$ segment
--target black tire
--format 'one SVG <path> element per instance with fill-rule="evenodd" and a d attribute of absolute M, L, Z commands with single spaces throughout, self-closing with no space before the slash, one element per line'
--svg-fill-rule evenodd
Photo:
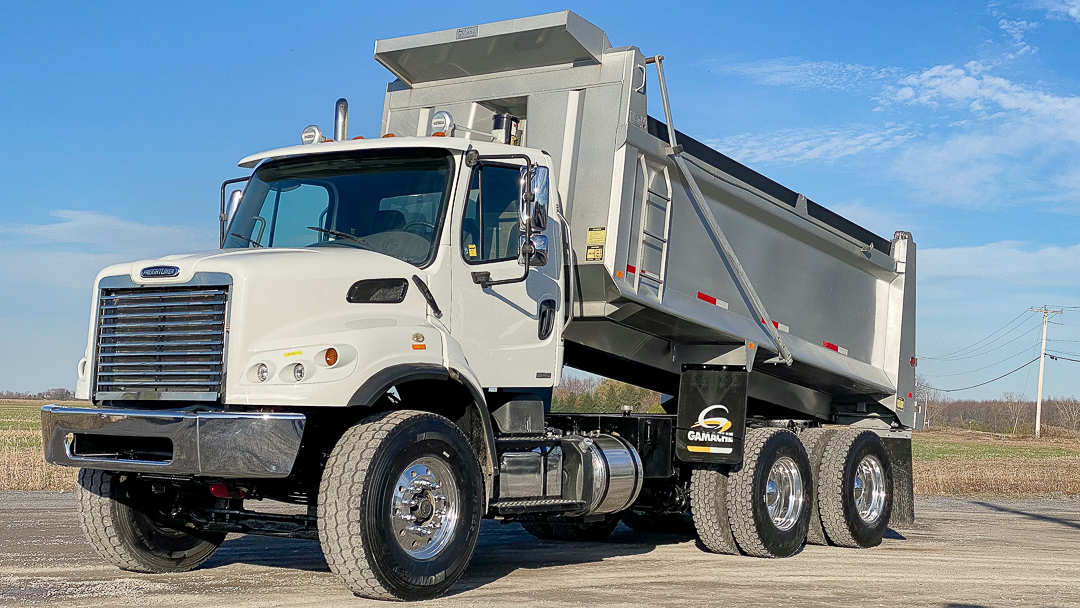
<path fill-rule="evenodd" d="M 519 522 L 524 529 L 530 534 L 535 537 L 544 540 L 555 540 L 559 539 L 558 535 L 554 531 L 550 523 L 528 521 L 530 522 Z"/>
<path fill-rule="evenodd" d="M 159 519 L 151 496 L 143 496 L 143 487 L 133 476 L 91 469 L 81 469 L 78 478 L 80 488 L 77 506 L 79 520 L 90 543 L 99 555 L 108 562 L 124 570 L 146 573 L 171 573 L 189 571 L 199 566 L 212 556 L 225 538 L 225 533 L 197 533 L 173 529 L 157 523 Z"/>
<path fill-rule="evenodd" d="M 729 477 L 719 465 L 709 464 L 699 464 L 693 471 L 691 479 L 691 509 L 694 526 L 703 546 L 711 552 L 736 556 L 739 552 L 732 531 L 728 506 L 729 494 Z"/>
<path fill-rule="evenodd" d="M 820 468 L 824 452 L 830 440 L 836 433 L 836 429 L 812 428 L 801 431 L 798 436 L 802 442 L 810 461 L 812 479 L 814 488 L 820 488 Z M 829 545 L 822 525 L 818 501 L 818 492 L 810 492 L 811 500 L 811 515 L 810 524 L 807 535 L 807 543 L 817 545 Z"/>
<path fill-rule="evenodd" d="M 607 514 L 604 520 L 582 524 L 572 523 L 559 523 L 551 524 L 554 532 L 560 540 L 575 542 L 597 542 L 606 539 L 616 528 L 620 520 L 620 514 Z"/>
<path fill-rule="evenodd" d="M 639 512 L 627 509 L 622 515 L 622 522 L 635 531 L 646 533 L 674 534 L 683 535 L 694 534 L 695 530 L 692 516 L 689 512 L 683 513 L 669 513 Z"/>
<path fill-rule="evenodd" d="M 882 440 L 872 431 L 845 430 L 834 435 L 825 450 L 820 470 L 820 482 L 818 490 L 818 502 L 825 534 L 832 545 L 853 548 L 865 548 L 879 545 L 887 529 L 892 507 L 893 485 L 891 461 Z M 870 522 L 860 516 L 855 495 L 857 471 L 864 458 L 873 458 L 880 464 L 884 487 L 884 503 Z"/>
<path fill-rule="evenodd" d="M 376 414 L 347 430 L 332 451 L 323 473 L 318 500 L 318 529 L 323 552 L 331 569 L 354 594 L 365 598 L 408 601 L 434 598 L 446 592 L 461 576 L 471 559 L 478 539 L 485 495 L 483 475 L 477 458 L 462 432 L 448 419 L 431 413 L 412 411 L 395 411 Z M 448 530 L 439 550 L 431 556 L 416 556 L 395 539 L 408 536 L 403 531 L 395 534 L 394 493 L 399 490 L 398 479 L 419 462 L 435 463 L 427 466 L 443 468 L 441 484 L 453 484 L 458 489 L 442 509 L 456 501 L 457 521 Z M 439 498 L 433 494 L 428 500 L 432 510 Z M 423 516 L 433 522 L 430 510 Z M 437 494 L 441 488 L 434 486 L 429 489 Z"/>
<path fill-rule="evenodd" d="M 757 557 L 788 557 L 799 552 L 805 544 L 811 513 L 812 478 L 809 460 L 803 446 L 794 433 L 778 428 L 749 429 L 745 437 L 743 462 L 729 474 L 728 504 L 733 535 L 740 550 L 745 554 Z M 783 530 L 775 524 L 769 514 L 765 500 L 767 483 L 771 469 L 782 458 L 789 458 L 799 475 L 802 486 L 801 498 L 797 503 L 790 526 Z"/>

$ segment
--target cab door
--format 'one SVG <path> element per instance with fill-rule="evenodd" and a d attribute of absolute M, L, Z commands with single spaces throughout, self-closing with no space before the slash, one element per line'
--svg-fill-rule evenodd
<path fill-rule="evenodd" d="M 560 355 L 563 299 L 561 293 L 561 231 L 555 218 L 549 219 L 544 234 L 548 240 L 548 258 L 545 265 L 531 268 L 525 281 L 484 287 L 473 281 L 473 273 L 488 272 L 492 281 L 521 277 L 525 268 L 519 261 L 520 231 L 518 215 L 521 165 L 482 162 L 463 173 L 458 189 L 465 193 L 456 209 L 453 224 L 453 278 L 451 333 L 461 345 L 468 363 L 484 387 L 550 387 L 558 376 L 557 364 Z"/>

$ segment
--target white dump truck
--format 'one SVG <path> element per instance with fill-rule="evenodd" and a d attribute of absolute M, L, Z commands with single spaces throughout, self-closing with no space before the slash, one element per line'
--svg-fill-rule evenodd
<path fill-rule="evenodd" d="M 673 129 L 661 56 L 647 57 L 636 47 L 612 47 L 603 31 L 567 11 L 375 42 L 375 58 L 396 76 L 386 89 L 381 138 L 348 137 L 347 102 L 338 100 L 332 138 L 312 124 L 296 145 L 247 156 L 238 163 L 253 173 L 222 185 L 221 248 L 111 266 L 97 276 L 85 358 L 78 364 L 78 391 L 88 407 L 45 406 L 42 413 L 45 455 L 53 463 L 80 468 L 80 522 L 105 560 L 133 572 L 174 572 L 195 568 L 211 556 L 229 532 L 317 538 L 332 571 L 360 597 L 413 600 L 437 596 L 450 588 L 470 563 L 484 517 L 517 523 L 544 540 L 599 541 L 621 521 L 637 530 L 695 532 L 708 551 L 763 557 L 793 556 L 808 542 L 867 548 L 912 519 L 910 432 L 921 424 L 915 389 L 915 244 L 906 231 L 885 239 Z M 664 413 L 567 414 L 550 411 L 564 365 L 662 392 Z M 289 515 L 258 509 L 260 499 L 305 505 Z M 665 120 L 648 115 L 649 96 Z"/>

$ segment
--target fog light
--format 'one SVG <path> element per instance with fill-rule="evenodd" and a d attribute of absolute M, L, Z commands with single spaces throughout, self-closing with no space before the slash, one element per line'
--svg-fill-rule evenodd
<path fill-rule="evenodd" d="M 303 365 L 298 363 L 293 366 L 293 374 L 294 378 L 297 382 L 301 381 L 304 377 L 305 371 Z"/>
<path fill-rule="evenodd" d="M 338 359 L 338 352 L 333 348 L 328 348 L 325 353 L 325 361 L 328 367 L 332 367 L 337 363 Z"/>
<path fill-rule="evenodd" d="M 264 382 L 268 380 L 269 374 L 269 370 L 267 364 L 260 364 L 257 369 L 257 376 L 260 382 Z"/>

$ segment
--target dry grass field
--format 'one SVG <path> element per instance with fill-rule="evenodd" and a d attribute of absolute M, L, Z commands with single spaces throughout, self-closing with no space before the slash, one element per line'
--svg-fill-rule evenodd
<path fill-rule="evenodd" d="M 1031 436 L 1019 437 L 946 428 L 941 430 L 919 432 L 914 435 L 913 449 L 915 493 L 921 495 L 1032 498 L 1080 497 L 1080 434 L 1051 429 L 1038 442 Z"/>
<path fill-rule="evenodd" d="M 1008 497 L 1028 498 L 1041 497 L 1080 497 L 1080 434 L 1069 435 L 1061 432 L 1037 442 L 1032 437 L 1014 438 L 1006 435 L 946 429 L 916 433 L 913 446 L 915 490 L 918 495 Z M 44 463 L 39 421 L 40 401 L 0 401 L 0 490 L 67 490 L 75 488 L 76 470 Z"/>
<path fill-rule="evenodd" d="M 66 490 L 75 488 L 77 470 L 48 464 L 44 461 L 40 425 L 40 408 L 44 401 L 14 401 L 0 400 L 0 490 Z M 74 405 L 81 402 L 68 402 Z"/>

